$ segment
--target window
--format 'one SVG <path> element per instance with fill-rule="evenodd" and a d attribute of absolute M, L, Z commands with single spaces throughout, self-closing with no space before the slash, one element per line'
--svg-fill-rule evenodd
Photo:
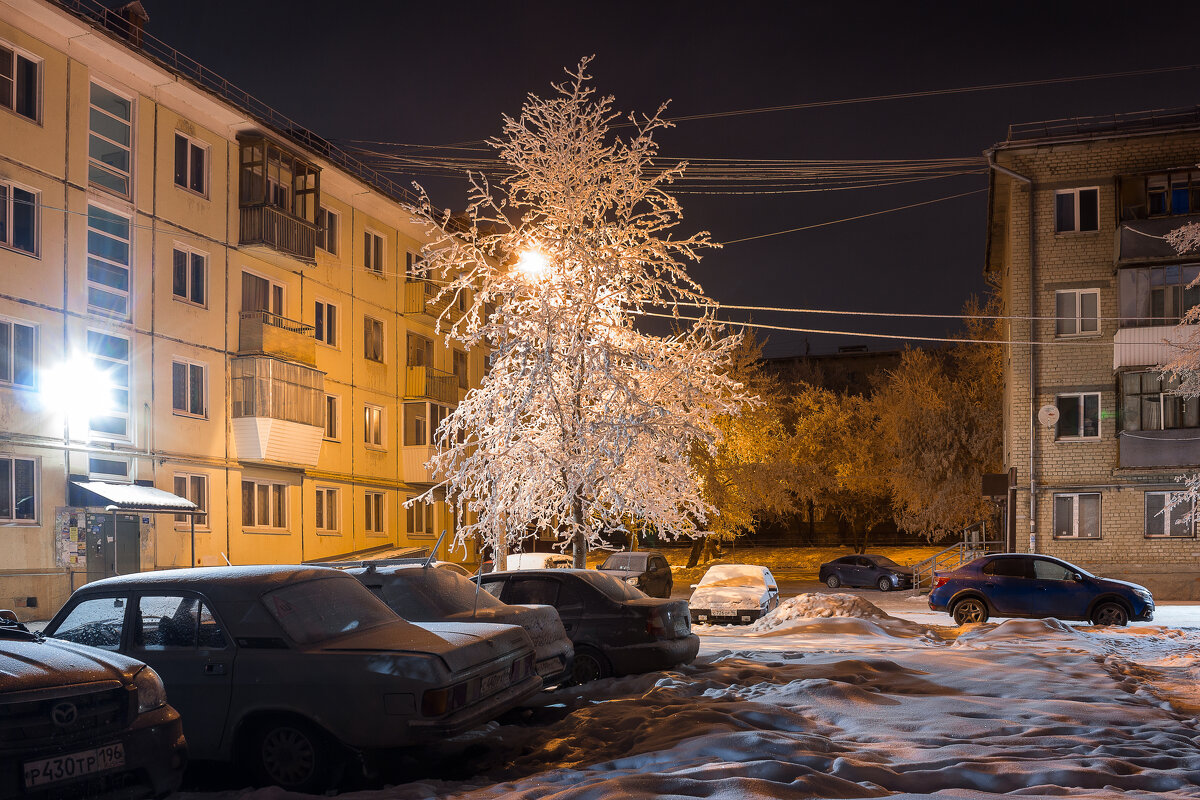
<path fill-rule="evenodd" d="M 89 203 L 87 219 L 87 302 L 89 311 L 127 317 L 129 313 L 131 247 L 131 226 L 129 218 Z"/>
<path fill-rule="evenodd" d="M 1194 510 L 1194 505 L 1186 500 L 1186 494 L 1177 492 L 1149 492 L 1145 493 L 1145 537 L 1193 537 L 1193 524 L 1189 518 Z"/>
<path fill-rule="evenodd" d="M 206 396 L 205 366 L 197 363 L 172 361 L 172 408 L 175 413 L 199 417 L 204 417 L 206 413 L 205 394 Z"/>
<path fill-rule="evenodd" d="M 453 371 L 457 379 L 458 387 L 465 389 L 469 387 L 468 376 L 468 362 L 466 353 L 458 350 L 453 350 Z"/>
<path fill-rule="evenodd" d="M 1067 290 L 1056 292 L 1056 335 L 1061 336 L 1087 335 L 1099 333 L 1099 290 Z"/>
<path fill-rule="evenodd" d="M 340 418 L 339 409 L 340 405 L 339 398 L 334 395 L 325 395 L 325 405 L 324 438 L 327 440 L 335 441 L 339 440 Z"/>
<path fill-rule="evenodd" d="M 411 502 L 407 504 L 407 512 L 408 532 L 412 535 L 433 535 L 434 523 L 433 515 L 434 509 L 432 504 L 421 502 Z"/>
<path fill-rule="evenodd" d="M 259 137 L 240 137 L 239 204 L 242 208 L 268 206 L 315 225 L 319 204 L 319 168 L 271 142 Z"/>
<path fill-rule="evenodd" d="M 327 487 L 317 487 L 314 509 L 315 528 L 318 533 L 336 533 L 340 530 L 339 519 L 339 489 Z"/>
<path fill-rule="evenodd" d="M 1179 382 L 1177 378 L 1165 378 L 1160 371 L 1127 372 L 1120 375 L 1122 419 L 1123 431 L 1144 431 L 1200 427 L 1200 399 L 1183 397 L 1173 393 L 1178 388 Z"/>
<path fill-rule="evenodd" d="M 172 293 L 174 298 L 202 306 L 206 305 L 207 269 L 207 255 L 176 244 L 173 253 L 173 268 Z"/>
<path fill-rule="evenodd" d="M 130 340 L 122 336 L 91 330 L 87 332 L 87 349 L 95 368 L 107 376 L 110 391 L 90 417 L 89 426 L 92 433 L 108 437 L 129 438 L 130 380 Z"/>
<path fill-rule="evenodd" d="M 36 371 L 36 343 L 35 328 L 30 325 L 8 320 L 0 319 L 0 384 L 8 384 L 19 387 L 34 388 Z"/>
<path fill-rule="evenodd" d="M 433 343 L 430 339 L 410 333 L 407 338 L 407 357 L 406 364 L 410 367 L 433 367 Z"/>
<path fill-rule="evenodd" d="M 40 118 L 38 112 L 39 76 L 41 62 L 17 50 L 7 43 L 0 42 L 0 105 L 35 122 Z"/>
<path fill-rule="evenodd" d="M 382 534 L 386 532 L 385 519 L 385 493 L 368 491 L 365 495 L 364 529 L 369 534 Z"/>
<path fill-rule="evenodd" d="M 1200 275 L 1200 265 L 1172 265 L 1160 267 L 1147 267 L 1120 270 L 1121 327 L 1161 326 L 1177 324 L 1192 306 L 1200 305 L 1200 286 L 1190 286 Z"/>
<path fill-rule="evenodd" d="M 424 277 L 424 267 L 419 255 L 410 251 L 406 251 L 406 279 L 410 281 L 422 280 Z"/>
<path fill-rule="evenodd" d="M 1098 231 L 1098 187 L 1057 191 L 1055 197 L 1056 233 Z"/>
<path fill-rule="evenodd" d="M 335 348 L 338 344 L 338 309 L 336 305 L 322 301 L 315 301 L 314 308 L 314 335 L 317 340 Z"/>
<path fill-rule="evenodd" d="M 1053 529 L 1055 538 L 1063 538 L 1096 539 L 1100 537 L 1100 493 L 1081 493 L 1077 494 L 1054 494 Z"/>
<path fill-rule="evenodd" d="M 1056 396 L 1056 405 L 1060 415 L 1057 425 L 1057 439 L 1084 438 L 1100 438 L 1100 393 L 1093 393 L 1070 394 Z"/>
<path fill-rule="evenodd" d="M 207 476 L 194 474 L 180 473 L 175 473 L 173 477 L 173 491 L 175 495 L 186 498 L 194 503 L 202 513 L 195 514 L 195 527 L 200 528 L 208 528 L 207 503 L 208 496 L 207 483 Z M 176 524 L 190 526 L 191 515 L 183 514 L 178 514 L 173 516 Z"/>
<path fill-rule="evenodd" d="M 39 506 L 37 494 L 37 463 L 33 458 L 10 457 L 0 457 L 0 522 L 36 522 Z"/>
<path fill-rule="evenodd" d="M 332 255 L 336 255 L 338 251 L 338 238 L 340 218 L 339 214 L 323 206 L 318 209 L 317 222 L 317 246 L 324 250 Z"/>
<path fill-rule="evenodd" d="M 368 316 L 364 316 L 364 358 L 380 363 L 384 362 L 384 343 L 383 322 Z"/>
<path fill-rule="evenodd" d="M 125 459 L 94 456 L 88 456 L 88 474 L 90 479 L 101 481 L 108 481 L 129 482 L 129 461 Z"/>
<path fill-rule="evenodd" d="M 82 601 L 71 609 L 56 631 L 55 638 L 116 652 L 121 644 L 127 602 L 125 598 L 104 597 Z"/>
<path fill-rule="evenodd" d="M 1146 176 L 1146 201 L 1149 216 L 1161 216 L 1200 213 L 1200 171 L 1193 170 Z"/>
<path fill-rule="evenodd" d="M 195 597 L 144 595 L 137 599 L 138 613 L 141 619 L 134 631 L 134 646 L 142 650 L 153 651 L 187 649 L 224 649 L 227 645 L 227 637 L 207 606 Z"/>
<path fill-rule="evenodd" d="M 266 312 L 282 317 L 284 308 L 284 286 L 244 270 L 242 274 L 242 302 L 241 311 L 246 312 Z"/>
<path fill-rule="evenodd" d="M 1061 563 L 1041 558 L 1032 559 L 1033 579 L 1044 581 L 1048 580 L 1065 581 L 1073 580 L 1078 573 Z"/>
<path fill-rule="evenodd" d="M 385 442 L 383 428 L 383 408 L 371 405 L 364 405 L 364 443 L 371 446 L 384 448 Z"/>
<path fill-rule="evenodd" d="M 378 274 L 383 275 L 384 251 L 384 237 L 369 230 L 364 232 L 364 266 L 369 270 Z"/>
<path fill-rule="evenodd" d="M 39 194 L 11 183 L 0 182 L 0 246 L 24 252 L 36 256 L 38 252 L 38 244 Z"/>
<path fill-rule="evenodd" d="M 277 483 L 242 480 L 242 527 L 247 528 L 265 528 L 282 529 L 286 528 L 287 520 L 286 507 L 287 485 Z"/>
<path fill-rule="evenodd" d="M 404 446 L 421 446 L 429 443 L 427 423 L 428 421 L 427 404 L 422 402 L 414 403 L 404 403 Z"/>
<path fill-rule="evenodd" d="M 109 190 L 124 197 L 131 196 L 131 144 L 132 100 L 122 96 L 93 82 L 90 86 L 89 130 L 89 183 Z"/>
<path fill-rule="evenodd" d="M 205 145 L 177 131 L 174 139 L 175 157 L 174 181 L 176 185 L 189 189 L 201 195 L 207 195 L 207 172 L 208 150 Z"/>

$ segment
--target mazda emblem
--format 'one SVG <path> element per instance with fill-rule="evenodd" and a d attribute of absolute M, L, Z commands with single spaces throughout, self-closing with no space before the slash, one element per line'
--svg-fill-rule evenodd
<path fill-rule="evenodd" d="M 77 708 L 72 702 L 60 702 L 51 708 L 51 719 L 54 724 L 60 727 L 66 727 L 74 724 L 77 720 L 78 716 Z"/>

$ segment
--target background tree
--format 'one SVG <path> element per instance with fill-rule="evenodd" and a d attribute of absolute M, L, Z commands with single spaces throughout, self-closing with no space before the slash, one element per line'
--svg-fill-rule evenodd
<path fill-rule="evenodd" d="M 426 200 L 422 212 L 435 239 L 423 249 L 425 275 L 445 281 L 441 297 L 471 305 L 461 319 L 440 318 L 448 335 L 470 347 L 491 348 L 491 370 L 440 426 L 430 467 L 444 480 L 447 500 L 463 511 L 459 542 L 477 533 L 498 546 L 525 533 L 527 526 L 557 531 L 574 545 L 575 566 L 583 567 L 587 548 L 598 542 L 602 531 L 625 530 L 624 520 L 637 519 L 669 537 L 691 534 L 711 511 L 687 456 L 692 447 L 711 447 L 720 437 L 716 416 L 737 411 L 746 398 L 725 365 L 739 337 L 725 336 L 710 321 L 711 304 L 683 267 L 710 243 L 707 233 L 676 239 L 670 232 L 682 219 L 680 206 L 665 189 L 684 168 L 658 169 L 650 163 L 658 151 L 652 134 L 667 125 L 660 114 L 629 119 L 633 133 L 626 140 L 612 135 L 612 97 L 596 98 L 583 60 L 548 100 L 530 94 L 518 119 L 504 117 L 503 136 L 490 142 L 509 171 L 496 192 L 482 175 L 473 176 L 466 233 L 452 233 Z M 662 337 L 643 332 L 634 323 L 645 309 L 683 305 L 702 309 L 701 321 Z"/>

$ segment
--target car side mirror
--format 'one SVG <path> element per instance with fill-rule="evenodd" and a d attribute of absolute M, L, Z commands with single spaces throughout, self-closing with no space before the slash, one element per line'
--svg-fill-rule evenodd
<path fill-rule="evenodd" d="M 690 588 L 694 589 L 698 588 L 698 584 L 692 584 L 691 583 Z"/>
<path fill-rule="evenodd" d="M 12 610 L 4 609 L 0 611 L 0 622 L 9 623 L 17 623 L 18 619 L 15 613 Z"/>
<path fill-rule="evenodd" d="M 1083 576 L 1078 573 L 1071 573 L 1071 580 L 1078 582 L 1083 582 Z"/>

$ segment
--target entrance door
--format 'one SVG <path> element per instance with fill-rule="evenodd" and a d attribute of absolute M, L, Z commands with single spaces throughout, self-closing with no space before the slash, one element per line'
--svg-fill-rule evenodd
<path fill-rule="evenodd" d="M 140 571 L 140 528 L 137 514 L 88 514 L 87 519 L 87 573 L 89 582 L 114 575 L 135 573 Z"/>

